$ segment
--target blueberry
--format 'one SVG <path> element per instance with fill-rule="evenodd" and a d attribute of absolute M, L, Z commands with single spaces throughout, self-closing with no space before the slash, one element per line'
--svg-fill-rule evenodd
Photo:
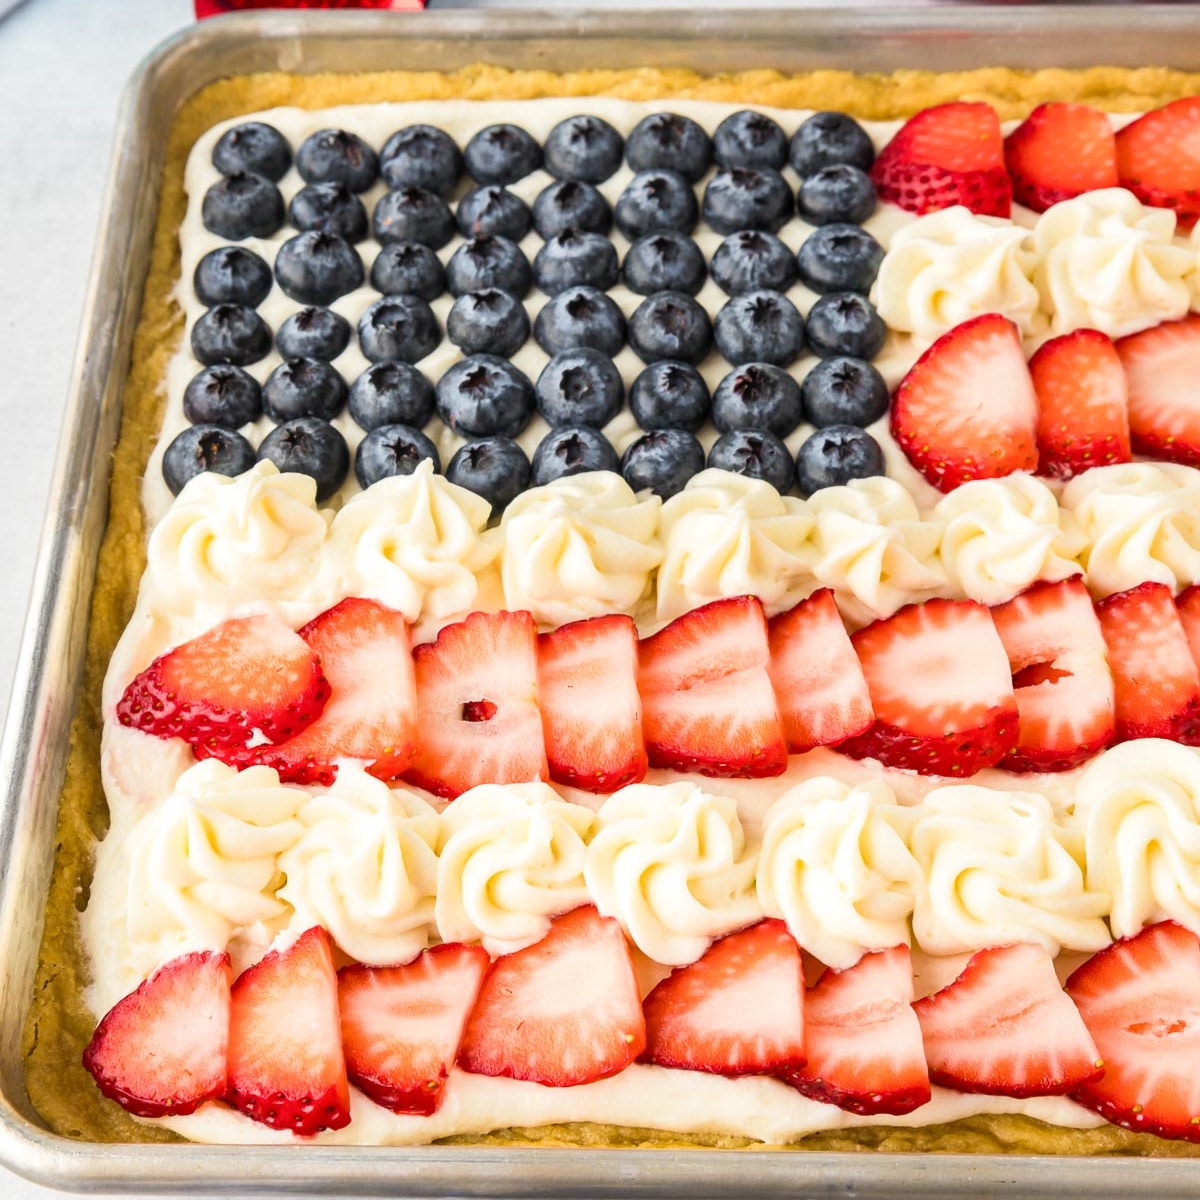
<path fill-rule="evenodd" d="M 593 184 L 602 182 L 614 174 L 621 164 L 624 146 L 621 136 L 611 124 L 595 116 L 581 115 L 569 117 L 558 123 L 547 136 L 544 146 L 544 166 L 549 173 L 559 179 L 581 181 Z"/>
<path fill-rule="evenodd" d="M 808 342 L 812 350 L 822 357 L 840 355 L 863 359 L 873 359 L 883 346 L 887 331 L 886 324 L 866 297 L 856 292 L 832 292 L 819 297 L 809 311 L 806 328 Z"/>
<path fill-rule="evenodd" d="M 629 165 L 635 172 L 665 168 L 676 171 L 691 183 L 697 182 L 706 172 L 712 159 L 712 146 L 708 134 L 696 121 L 678 114 L 664 112 L 650 115 L 640 120 L 629 135 L 626 146 L 626 158 Z"/>
<path fill-rule="evenodd" d="M 437 473 L 441 470 L 440 459 L 435 445 L 421 430 L 405 424 L 397 423 L 377 427 L 368 432 L 357 447 L 354 461 L 355 473 L 361 487 L 365 489 L 381 479 L 412 474 L 422 460 L 431 459 Z"/>
<path fill-rule="evenodd" d="M 626 449 L 620 461 L 621 473 L 634 492 L 649 489 L 665 500 L 682 490 L 690 478 L 704 468 L 705 458 L 702 446 L 692 433 L 679 429 L 667 428 L 646 433 Z"/>
<path fill-rule="evenodd" d="M 418 242 L 437 250 L 446 245 L 455 234 L 454 216 L 445 200 L 433 192 L 413 185 L 387 192 L 378 200 L 373 213 L 372 226 L 377 240 L 382 244 L 410 242 Z"/>
<path fill-rule="evenodd" d="M 341 410 L 347 398 L 346 385 L 339 372 L 327 362 L 317 359 L 297 358 L 284 361 L 272 371 L 262 387 L 263 408 L 267 415 L 278 424 L 301 417 L 315 417 L 331 421 Z"/>
<path fill-rule="evenodd" d="M 562 477 L 579 473 L 603 470 L 618 472 L 619 461 L 615 451 L 602 433 L 589 426 L 554 428 L 541 442 L 535 451 L 532 462 L 532 478 L 535 485 L 542 486 Z"/>
<path fill-rule="evenodd" d="M 582 232 L 590 232 L 607 235 L 612 225 L 612 210 L 604 196 L 592 185 L 577 181 L 556 181 L 547 187 L 535 199 L 532 212 L 535 229 L 546 240 L 569 228 Z"/>
<path fill-rule="evenodd" d="M 796 257 L 776 235 L 763 230 L 743 230 L 726 237 L 713 255 L 710 268 L 713 279 L 728 295 L 736 295 L 764 289 L 785 292 L 795 282 L 798 272 Z"/>
<path fill-rule="evenodd" d="M 741 110 L 725 118 L 718 126 L 713 135 L 713 156 L 718 164 L 724 167 L 781 170 L 788 159 L 788 137 L 777 122 L 765 114 L 749 110 Z"/>
<path fill-rule="evenodd" d="M 464 150 L 466 168 L 473 179 L 480 184 L 510 184 L 523 178 L 542 166 L 542 151 L 534 139 L 523 129 L 511 124 L 496 124 L 482 129 L 471 138 Z"/>
<path fill-rule="evenodd" d="M 823 168 L 804 179 L 797 192 L 797 210 L 800 217 L 810 225 L 818 226 L 841 222 L 861 225 L 872 215 L 876 206 L 876 193 L 873 183 L 864 171 L 846 164 L 835 164 Z"/>
<path fill-rule="evenodd" d="M 848 164 L 866 172 L 871 166 L 875 157 L 874 147 L 869 137 L 859 124 L 845 113 L 827 111 L 815 113 L 804 121 L 792 136 L 789 151 L 790 162 L 794 170 L 803 178 L 833 164 Z"/>
<path fill-rule="evenodd" d="M 486 185 L 471 189 L 459 201 L 457 211 L 457 224 L 460 234 L 466 238 L 490 235 L 506 237 L 515 242 L 521 241 L 531 229 L 533 218 L 528 205 L 518 196 L 500 185 Z"/>
<path fill-rule="evenodd" d="M 297 170 L 306 183 L 342 183 L 355 193 L 366 191 L 379 176 L 379 160 L 374 150 L 358 136 L 345 130 L 325 129 L 309 136 L 300 146 L 296 155 Z"/>
<path fill-rule="evenodd" d="M 212 164 L 224 176 L 248 171 L 278 183 L 292 163 L 291 149 L 287 141 L 279 131 L 272 126 L 261 122 L 246 122 L 227 130 L 218 140 L 213 149 Z"/>
<path fill-rule="evenodd" d="M 412 294 L 427 302 L 433 300 L 445 290 L 446 282 L 445 269 L 437 255 L 430 247 L 419 242 L 392 242 L 382 247 L 372 265 L 369 279 L 373 288 L 385 295 L 404 293 Z"/>
<path fill-rule="evenodd" d="M 797 359 L 803 350 L 805 326 L 804 319 L 791 301 L 782 293 L 769 290 L 759 290 L 734 296 L 719 310 L 713 324 L 713 336 L 719 352 L 734 366 L 755 360 L 785 367 Z"/>
<path fill-rule="evenodd" d="M 792 194 L 782 176 L 774 169 L 720 168 L 707 185 L 703 197 L 703 215 L 708 224 L 720 234 L 725 235 L 746 229 L 776 232 L 788 221 L 793 209 Z"/>
<path fill-rule="evenodd" d="M 782 493 L 786 493 L 793 485 L 795 472 L 792 458 L 784 443 L 772 433 L 761 430 L 733 430 L 723 435 L 714 443 L 709 452 L 707 462 L 708 467 L 721 469 L 769 483 Z"/>
<path fill-rule="evenodd" d="M 464 170 L 463 157 L 455 141 L 441 129 L 425 124 L 418 124 L 403 128 L 392 134 L 385 143 L 380 154 L 380 173 L 390 189 L 415 184 L 443 196 L 452 192 Z"/>
<path fill-rule="evenodd" d="M 248 172 L 238 172 L 222 178 L 208 188 L 203 199 L 201 209 L 202 223 L 207 230 L 229 241 L 239 241 L 249 237 L 270 237 L 281 228 L 284 222 L 284 205 L 282 196 L 274 183 L 264 177 Z"/>
<path fill-rule="evenodd" d="M 594 288 L 579 286 L 560 292 L 546 303 L 539 312 L 534 323 L 534 336 L 539 345 L 550 355 L 578 347 L 591 347 L 614 358 L 625 342 L 626 324 L 622 312 L 610 297 Z"/>
<path fill-rule="evenodd" d="M 623 266 L 624 281 L 631 291 L 643 295 L 666 290 L 695 295 L 703 287 L 707 272 L 704 256 L 695 242 L 680 233 L 661 231 L 638 239 L 627 251 Z"/>
<path fill-rule="evenodd" d="M 617 227 L 631 241 L 648 234 L 664 230 L 689 234 L 697 223 L 698 215 L 695 194 L 689 181 L 679 172 L 664 168 L 655 168 L 637 173 L 625 187 L 615 206 L 614 217 Z"/>
<path fill-rule="evenodd" d="M 276 255 L 275 274 L 280 287 L 291 298 L 302 304 L 324 306 L 362 286 L 365 277 L 362 262 L 353 246 L 337 234 L 314 231 L 299 234 L 284 243 Z"/>
<path fill-rule="evenodd" d="M 415 367 L 405 362 L 391 360 L 371 365 L 357 378 L 349 390 L 348 411 L 353 420 L 363 429 L 370 430 L 384 425 L 401 424 L 423 427 L 434 412 L 434 390 L 428 379 Z"/>
<path fill-rule="evenodd" d="M 400 294 L 381 299 L 370 306 L 359 319 L 357 329 L 360 346 L 365 357 L 373 362 L 397 359 L 409 363 L 416 363 L 433 351 L 442 338 L 435 316 L 427 304 L 415 296 Z"/>
<path fill-rule="evenodd" d="M 349 471 L 350 459 L 348 447 L 340 432 L 327 422 L 315 417 L 301 417 L 278 426 L 263 439 L 257 451 L 258 461 L 269 460 L 282 472 L 292 472 L 309 475 L 316 483 L 316 498 L 319 503 L 327 500 L 338 490 Z"/>
<path fill-rule="evenodd" d="M 199 318 L 192 329 L 191 344 L 195 358 L 206 366 L 221 363 L 245 366 L 260 360 L 270 352 L 272 341 L 271 331 L 255 310 L 242 305 L 222 304 L 210 309 Z"/>
<path fill-rule="evenodd" d="M 456 249 L 446 266 L 446 277 L 449 290 L 456 297 L 468 292 L 496 288 L 521 298 L 528 292 L 532 284 L 532 270 L 524 252 L 513 241 L 502 237 L 486 235 L 466 241 Z"/>
<path fill-rule="evenodd" d="M 523 304 L 509 293 L 494 289 L 468 292 L 456 298 L 447 319 L 448 338 L 467 355 L 487 354 L 510 358 L 528 339 L 531 329 L 528 315 Z"/>
<path fill-rule="evenodd" d="M 193 279 L 194 290 L 201 302 L 210 307 L 222 303 L 231 303 L 256 308 L 270 292 L 273 282 L 271 269 L 265 260 L 250 250 L 237 246 L 222 246 L 206 254 L 197 265 Z"/>
<path fill-rule="evenodd" d="M 644 362 L 672 360 L 696 364 L 704 359 L 712 342 L 713 330 L 706 310 L 692 297 L 680 292 L 656 292 L 641 302 L 629 320 L 629 344 Z"/>
<path fill-rule="evenodd" d="M 277 348 L 284 358 L 310 358 L 332 361 L 341 355 L 349 344 L 352 331 L 349 322 L 342 316 L 326 308 L 308 307 L 290 315 L 279 328 L 276 337 Z"/>
<path fill-rule="evenodd" d="M 802 244 L 797 256 L 800 280 L 816 293 L 843 291 L 868 293 L 875 278 L 884 254 L 883 248 L 871 235 L 857 225 L 833 224 L 817 228 Z"/>
<path fill-rule="evenodd" d="M 544 242 L 535 257 L 533 268 L 534 281 L 541 290 L 551 296 L 572 286 L 585 285 L 605 291 L 616 283 L 619 272 L 617 252 L 609 239 L 599 234 L 578 231 L 567 228 Z"/>
<path fill-rule="evenodd" d="M 870 434 L 853 425 L 829 425 L 816 431 L 802 444 L 796 458 L 796 482 L 801 494 L 807 496 L 825 487 L 845 484 L 854 479 L 873 477 L 884 474 L 884 459 L 880 446 Z"/>
<path fill-rule="evenodd" d="M 868 363 L 853 357 L 834 357 L 820 362 L 810 371 L 801 384 L 801 394 L 805 418 L 815 426 L 846 425 L 866 427 L 884 415 L 889 408 L 889 393 L 885 381 L 878 371 Z"/>
<path fill-rule="evenodd" d="M 538 410 L 551 426 L 581 426 L 602 427 L 617 416 L 623 407 L 624 387 L 621 376 L 611 359 L 596 350 L 577 348 L 554 355 L 539 375 L 535 387 L 535 399 Z"/>
<path fill-rule="evenodd" d="M 218 364 L 206 368 L 191 380 L 184 391 L 183 412 L 188 421 L 196 425 L 215 425 L 230 429 L 237 429 L 258 419 L 262 412 L 262 398 L 260 385 L 253 377 L 239 367 L 229 364 Z"/>
<path fill-rule="evenodd" d="M 307 185 L 294 196 L 289 206 L 288 217 L 291 224 L 301 231 L 319 230 L 337 234 L 352 242 L 362 241 L 368 234 L 368 220 L 366 210 L 361 200 L 345 184 L 328 182 Z"/>
<path fill-rule="evenodd" d="M 672 361 L 659 361 L 646 366 L 635 379 L 629 394 L 629 408 L 639 426 L 645 430 L 680 429 L 695 433 L 702 425 L 709 415 L 710 397 L 707 385 L 698 371 L 690 364 Z"/>
<path fill-rule="evenodd" d="M 255 464 L 255 452 L 249 442 L 235 431 L 213 424 L 199 424 L 190 426 L 173 439 L 164 452 L 162 463 L 163 478 L 173 494 L 177 495 L 191 478 L 206 471 L 232 477 L 250 469 Z"/>
<path fill-rule="evenodd" d="M 467 442 L 456 451 L 446 469 L 446 478 L 450 482 L 468 489 L 492 503 L 492 516 L 498 516 L 514 498 L 528 487 L 531 475 L 530 461 L 518 443 L 506 437 L 492 437 Z"/>
<path fill-rule="evenodd" d="M 534 412 L 534 389 L 527 377 L 507 360 L 491 355 L 475 355 L 462 360 L 449 369 L 438 382 L 436 388 L 436 407 L 439 416 L 450 429 L 467 437 L 516 436 L 527 426 Z"/>
<path fill-rule="evenodd" d="M 767 431 L 780 438 L 788 437 L 799 424 L 803 415 L 800 385 L 786 371 L 768 363 L 749 363 L 736 368 L 723 378 L 713 393 L 712 404 L 712 421 L 719 431 L 748 430 Z"/>

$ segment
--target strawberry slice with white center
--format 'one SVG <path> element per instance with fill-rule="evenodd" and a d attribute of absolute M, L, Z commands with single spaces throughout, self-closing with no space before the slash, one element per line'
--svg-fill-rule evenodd
<path fill-rule="evenodd" d="M 395 1112 L 429 1116 L 440 1108 L 449 1071 L 456 1057 L 465 1026 L 491 960 L 482 946 L 448 943 L 429 948 L 410 964 L 388 967 L 351 964 L 337 973 L 342 1040 L 349 1081 L 381 1106 Z"/>
<path fill-rule="evenodd" d="M 349 1094 L 340 1030 L 337 985 L 329 936 L 318 926 L 305 931 L 288 949 L 271 951 L 237 978 L 232 990 L 228 1070 L 230 1103 L 254 1120 L 274 1128 L 305 1135 L 345 1127 L 350 1121 Z"/>
<path fill-rule="evenodd" d="M 789 610 L 770 619 L 768 626 L 770 658 L 768 670 L 777 699 L 788 747 L 792 753 L 801 753 L 818 746 L 833 746 L 868 729 L 875 718 L 865 678 L 830 588 L 818 591 Z"/>
<path fill-rule="evenodd" d="M 1111 338 L 1096 329 L 1081 329 L 1043 343 L 1028 364 L 1039 407 L 1037 424 L 1038 468 L 1041 474 L 1066 480 L 1091 467 L 1131 461 L 1127 376 Z"/>
<path fill-rule="evenodd" d="M 302 637 L 272 616 L 234 617 L 159 657 L 127 686 L 115 710 L 120 724 L 163 738 L 180 737 L 189 743 L 200 757 L 231 758 L 259 733 L 270 742 L 281 742 L 301 732 L 320 714 L 331 692 L 317 656 Z"/>
<path fill-rule="evenodd" d="M 102 1093 L 138 1117 L 182 1116 L 193 1112 L 204 1102 L 223 1097 L 227 1086 L 226 1062 L 229 1037 L 231 969 L 227 953 L 193 952 L 167 962 L 135 990 L 117 1003 L 100 1022 L 83 1054 L 83 1063 Z"/>
<path fill-rule="evenodd" d="M 1115 345 L 1128 379 L 1128 407 L 1133 451 L 1162 460 L 1200 466 L 1200 316 L 1192 315 L 1119 339 Z"/>
<path fill-rule="evenodd" d="M 1004 141 L 1005 162 L 1012 182 L 1013 201 L 1040 213 L 1058 203 L 1089 191 L 1118 186 L 1117 154 L 1113 128 L 1106 113 L 1084 104 L 1055 102 L 1039 105 Z"/>
<path fill-rule="evenodd" d="M 988 609 L 976 602 L 935 599 L 909 606 L 856 632 L 851 638 L 866 679 L 876 719 L 870 730 L 843 743 L 838 749 L 854 758 L 874 757 L 886 765 L 935 775 L 968 776 L 1001 760 L 1018 741 L 1018 717 L 1008 659 Z"/>
<path fill-rule="evenodd" d="M 615 1074 L 634 1062 L 645 1046 L 645 1025 L 630 951 L 618 923 L 586 905 L 556 919 L 543 940 L 493 962 L 469 1019 L 458 1055 L 458 1066 L 471 1073 L 515 1078 L 557 1087 L 578 1085 Z"/>
<path fill-rule="evenodd" d="M 1100 600 L 1097 610 L 1114 682 L 1116 735 L 1118 741 L 1142 738 L 1165 738 L 1195 743 L 1200 735 L 1200 675 L 1170 589 L 1164 584 L 1148 582 Z"/>
<path fill-rule="evenodd" d="M 909 119 L 879 154 L 869 172 L 880 198 L 918 215 L 961 204 L 978 214 L 1005 218 L 1011 215 L 1012 187 L 1004 162 L 1004 148 L 998 116 L 988 103 L 954 102 L 928 108 Z"/>
<path fill-rule="evenodd" d="M 417 693 L 417 745 L 406 780 L 450 799 L 477 784 L 523 782 L 546 778 L 548 773 L 537 693 L 537 631 L 529 612 L 474 613 L 462 622 L 443 628 L 434 642 L 416 646 L 414 653 Z"/>
<path fill-rule="evenodd" d="M 698 961 L 672 971 L 645 998 L 646 1048 L 642 1059 L 662 1066 L 734 1076 L 787 1070 L 802 1066 L 806 1062 L 803 965 L 799 949 L 782 921 L 769 919 L 715 941 Z"/>
<path fill-rule="evenodd" d="M 1120 185 L 1127 188 L 1146 204 L 1174 210 L 1182 227 L 1189 228 L 1200 216 L 1200 97 L 1189 96 L 1173 101 L 1125 126 L 1116 134 L 1117 167 Z"/>
<path fill-rule="evenodd" d="M 934 1083 L 961 1091 L 1019 1097 L 1067 1094 L 1102 1074 L 1101 1055 L 1078 1011 L 1059 983 L 1051 956 L 1040 946 L 1019 944 L 983 950 L 973 955 L 958 978 L 941 990 L 914 1002 L 922 1032 L 930 1077 Z"/>
<path fill-rule="evenodd" d="M 538 636 L 538 692 L 550 778 L 558 782 L 596 792 L 610 792 L 643 779 L 648 764 L 642 733 L 641 702 L 637 688 L 638 646 L 636 627 L 628 616 L 612 614 L 574 622 Z"/>
<path fill-rule="evenodd" d="M 778 706 L 768 673 L 769 647 L 766 619 L 758 599 L 746 596 L 714 601 L 680 617 L 641 643 L 638 685 L 643 705 L 643 731 L 650 765 L 719 776 L 762 777 L 780 774 L 786 768 L 787 750 Z"/>
<path fill-rule="evenodd" d="M 992 609 L 992 617 L 1009 660 L 1019 719 L 1019 738 L 1016 746 L 999 765 L 1015 771 L 1064 771 L 1080 765 L 1112 743 L 1115 736 L 1114 686 L 1103 635 L 1089 595 L 1080 577 L 1035 584 L 1016 598 Z"/>
<path fill-rule="evenodd" d="M 1080 1086 L 1073 1098 L 1114 1124 L 1168 1138 L 1200 1141 L 1200 943 L 1195 934 L 1174 922 L 1158 923 L 1097 953 L 1068 978 L 1065 990 L 1075 1003 L 1104 1061 L 1103 1075 Z"/>
<path fill-rule="evenodd" d="M 944 493 L 971 479 L 1002 477 L 1013 472 L 1037 470 L 1037 401 L 1016 327 L 1004 317 L 993 313 L 976 317 L 951 329 L 926 350 L 902 380 L 893 397 L 890 421 L 891 431 L 907 457 L 928 482 Z"/>
<path fill-rule="evenodd" d="M 803 1069 L 783 1075 L 785 1081 L 809 1097 L 861 1115 L 886 1114 L 903 1115 L 929 1102 L 931 1091 L 920 1025 L 912 1006 L 914 995 L 912 965 L 908 946 L 901 945 L 884 951 L 868 953 L 847 970 L 826 970 L 804 999 L 808 1061 Z"/>

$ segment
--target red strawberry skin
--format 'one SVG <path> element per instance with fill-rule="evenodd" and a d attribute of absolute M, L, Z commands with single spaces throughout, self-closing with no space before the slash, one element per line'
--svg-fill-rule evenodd
<path fill-rule="evenodd" d="M 228 1102 L 253 1119 L 274 1128 L 305 1135 L 346 1126 L 350 1121 L 349 1093 L 340 1030 L 336 976 L 329 937 L 319 926 L 306 931 L 288 949 L 270 952 L 238 977 L 232 990 L 228 1070 Z"/>
<path fill-rule="evenodd" d="M 768 918 L 749 928 L 720 938 L 696 962 L 676 969 L 645 998 L 646 1044 L 643 1060 L 664 1066 L 731 1076 L 781 1071 L 802 1066 L 805 1062 L 804 981 L 800 951 L 783 922 Z"/>
<path fill-rule="evenodd" d="M 1040 213 L 1060 202 L 1089 191 L 1118 186 L 1116 146 L 1112 125 L 1105 113 L 1084 104 L 1053 102 L 1040 105 L 1004 140 L 1005 161 L 1012 183 L 1014 202 Z"/>
<path fill-rule="evenodd" d="M 572 1086 L 611 1076 L 635 1061 L 645 1046 L 645 1024 L 629 949 L 619 924 L 586 905 L 556 919 L 544 940 L 494 961 L 468 1021 L 457 1062 L 467 1072 L 526 1080 L 549 1086 Z"/>
<path fill-rule="evenodd" d="M 1068 978 L 1065 990 L 1075 1003 L 1104 1061 L 1103 1073 L 1078 1087 L 1073 1098 L 1114 1124 L 1168 1138 L 1200 1142 L 1200 942 L 1194 934 L 1174 922 L 1160 922 L 1095 954 Z"/>
<path fill-rule="evenodd" d="M 1182 228 L 1189 228 L 1200 215 L 1200 97 L 1189 96 L 1173 101 L 1127 125 L 1115 134 L 1119 182 L 1146 204 L 1174 210 Z"/>
<path fill-rule="evenodd" d="M 538 692 L 550 777 L 554 781 L 596 792 L 610 792 L 643 779 L 648 765 L 642 730 L 641 701 L 637 688 L 638 638 L 632 618 L 614 614 L 574 622 L 538 636 Z"/>
<path fill-rule="evenodd" d="M 468 1017 L 491 961 L 483 947 L 453 943 L 431 946 L 409 965 L 377 967 L 355 964 L 342 968 L 337 975 L 342 1040 L 349 1081 L 382 1107 L 401 1114 L 430 1115 L 440 1108 L 449 1071 L 453 1065 Z"/>
<path fill-rule="evenodd" d="M 187 954 L 167 962 L 133 992 L 118 1002 L 100 1022 L 83 1054 L 83 1063 L 102 1093 L 137 1117 L 183 1116 L 193 1112 L 204 1102 L 223 1097 L 227 1085 L 226 1064 L 229 1035 L 231 968 L 228 954 L 204 951 Z"/>
<path fill-rule="evenodd" d="M 1116 348 L 1126 373 L 1128 384 L 1128 408 L 1133 452 L 1154 458 L 1196 466 L 1200 465 L 1200 316 L 1192 315 L 1119 339 Z"/>
<path fill-rule="evenodd" d="M 1200 668 L 1200 584 L 1193 584 L 1182 591 L 1175 599 L 1176 607 L 1181 620 L 1193 659 Z"/>
<path fill-rule="evenodd" d="M 1037 470 L 1037 401 L 1015 325 L 998 314 L 983 314 L 952 328 L 925 351 L 900 383 L 893 396 L 890 423 L 893 435 L 910 461 L 929 483 L 944 493 L 971 479 L 1000 477 L 1016 471 Z"/>

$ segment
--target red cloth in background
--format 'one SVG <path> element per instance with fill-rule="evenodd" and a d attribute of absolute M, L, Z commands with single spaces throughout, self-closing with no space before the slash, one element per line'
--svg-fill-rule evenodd
<path fill-rule="evenodd" d="M 424 0 L 194 0 L 197 19 L 229 12 L 269 8 L 292 9 L 313 8 L 336 9 L 417 10 L 424 8 Z"/>

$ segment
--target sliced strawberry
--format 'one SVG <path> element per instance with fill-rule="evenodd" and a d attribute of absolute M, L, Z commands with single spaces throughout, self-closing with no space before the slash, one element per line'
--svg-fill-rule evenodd
<path fill-rule="evenodd" d="M 1113 680 L 1107 663 L 1105 642 L 1088 592 L 1079 576 L 1064 581 L 1037 583 L 1016 598 L 992 609 L 993 620 L 1006 652 L 1013 679 L 1019 722 L 1019 738 L 1016 746 L 999 765 L 1015 771 L 1064 771 L 1080 765 L 1109 745 L 1116 737 Z"/>
<path fill-rule="evenodd" d="M 469 1019 L 458 1057 L 458 1065 L 471 1073 L 527 1080 L 550 1086 L 571 1086 L 614 1075 L 635 1060 L 645 1047 L 645 1027 L 633 965 L 623 933 L 616 920 L 601 917 L 592 906 L 582 906 L 554 920 L 542 941 L 494 961 Z"/>
<path fill-rule="evenodd" d="M 643 1060 L 664 1066 L 733 1076 L 795 1069 L 805 1064 L 804 981 L 801 952 L 782 921 L 770 919 L 716 940 L 698 961 L 672 971 L 645 998 L 646 1044 Z"/>
<path fill-rule="evenodd" d="M 768 670 L 777 699 L 789 750 L 798 754 L 817 746 L 833 746 L 868 729 L 875 718 L 862 669 L 830 589 L 819 590 L 789 610 L 770 619 L 768 627 L 770 655 Z"/>
<path fill-rule="evenodd" d="M 1005 218 L 1011 216 L 1012 186 L 1004 163 L 1004 148 L 998 117 L 989 104 L 967 102 L 953 102 L 929 108 L 911 117 L 879 154 L 870 172 L 879 197 L 918 215 L 960 204 L 979 214 Z"/>
<path fill-rule="evenodd" d="M 1117 741 L 1156 737 L 1195 742 L 1200 731 L 1200 670 L 1192 656 L 1186 634 L 1170 590 L 1165 584 L 1149 582 L 1105 598 L 1096 605 L 1114 682 Z"/>
<path fill-rule="evenodd" d="M 430 947 L 409 965 L 379 968 L 355 963 L 337 973 L 342 1040 L 349 1080 L 378 1104 L 395 1112 L 428 1115 L 436 1112 L 468 1018 L 491 960 L 482 946 L 450 943 Z"/>
<path fill-rule="evenodd" d="M 1192 315 L 1119 339 L 1116 347 L 1127 376 L 1129 417 L 1133 450 L 1142 455 L 1200 467 L 1200 316 Z"/>
<path fill-rule="evenodd" d="M 1127 379 L 1119 356 L 1109 336 L 1095 329 L 1081 329 L 1043 343 L 1028 364 L 1039 407 L 1037 423 L 1038 471 L 1044 475 L 1065 479 L 1091 467 L 1131 461 Z"/>
<path fill-rule="evenodd" d="M 1200 584 L 1192 584 L 1175 598 L 1176 607 L 1181 620 L 1193 659 L 1200 667 Z"/>
<path fill-rule="evenodd" d="M 867 732 L 841 744 L 840 750 L 854 758 L 874 757 L 888 766 L 947 776 L 968 776 L 999 761 L 1018 741 L 1018 717 L 1008 660 L 988 610 L 976 602 L 936 599 L 905 607 L 889 618 L 875 622 L 854 634 L 852 641 L 863 668 L 877 720 Z"/>
<path fill-rule="evenodd" d="M 350 1122 L 349 1093 L 340 1032 L 337 983 L 329 937 L 319 926 L 307 930 L 286 950 L 270 952 L 238 977 L 233 986 L 229 1046 L 229 1102 L 253 1119 L 271 1127 L 305 1135 L 343 1127 Z"/>
<path fill-rule="evenodd" d="M 1012 181 L 1013 201 L 1040 213 L 1060 202 L 1089 191 L 1118 186 L 1117 155 L 1113 128 L 1107 114 L 1084 104 L 1056 102 L 1039 105 L 1004 141 L 1004 152 L 1007 169 Z"/>
<path fill-rule="evenodd" d="M 946 492 L 971 479 L 999 477 L 1017 471 L 1034 471 L 1037 467 L 1037 401 L 1015 325 L 998 314 L 984 314 L 955 327 L 930 346 L 907 373 L 894 394 L 890 419 L 893 436 L 916 469 L 936 488 Z"/>
<path fill-rule="evenodd" d="M 474 613 L 462 622 L 443 628 L 434 642 L 417 646 L 414 653 L 416 675 L 418 730 L 416 750 L 406 780 L 451 799 L 477 784 L 520 782 L 546 778 L 548 773 L 537 694 L 537 631 L 529 612 L 501 612 L 492 614 Z"/>
<path fill-rule="evenodd" d="M 1115 134 L 1119 182 L 1146 204 L 1174 210 L 1182 227 L 1190 227 L 1200 215 L 1200 97 L 1189 96 L 1173 101 L 1127 125 Z"/>
<path fill-rule="evenodd" d="M 766 620 L 759 600 L 746 596 L 714 601 L 675 619 L 659 632 L 641 642 L 638 684 L 643 704 L 643 730 L 650 764 L 716 776 L 764 777 L 780 774 L 786 768 L 787 752 L 779 711 L 768 672 L 769 646 Z"/>
<path fill-rule="evenodd" d="M 1021 1097 L 1067 1094 L 1101 1074 L 1100 1054 L 1077 1010 L 1060 986 L 1051 955 L 1040 946 L 1019 944 L 983 950 L 973 955 L 958 978 L 941 990 L 915 1002 L 932 1082 L 961 1091 Z"/>
<path fill-rule="evenodd" d="M 164 738 L 183 737 L 201 757 L 230 757 L 252 740 L 256 731 L 271 742 L 281 742 L 303 731 L 322 711 L 330 692 L 318 659 L 303 638 L 272 616 L 260 615 L 230 619 L 159 657 L 127 686 L 115 710 L 121 724 Z"/>
<path fill-rule="evenodd" d="M 907 946 L 901 945 L 888 950 L 866 954 L 855 964 L 846 970 L 826 970 L 805 998 L 808 1061 L 804 1069 L 783 1075 L 784 1080 L 807 1096 L 861 1115 L 886 1114 L 903 1115 L 929 1102 L 931 1093 L 920 1025 L 912 1006 L 914 994 L 911 957 Z"/>
<path fill-rule="evenodd" d="M 538 692 L 550 777 L 555 781 L 597 792 L 611 792 L 643 778 L 648 764 L 642 733 L 641 702 L 637 688 L 638 644 L 636 628 L 630 617 L 614 614 L 574 622 L 538 637 Z"/>
<path fill-rule="evenodd" d="M 1115 1124 L 1167 1138 L 1200 1141 L 1200 943 L 1195 934 L 1169 920 L 1148 927 L 1132 938 L 1121 940 L 1093 956 L 1068 978 L 1065 989 L 1076 1005 L 1104 1061 L 1103 1075 L 1080 1086 L 1073 1098 Z"/>
<path fill-rule="evenodd" d="M 83 1053 L 83 1063 L 102 1093 L 137 1117 L 182 1116 L 193 1112 L 204 1102 L 223 1097 L 227 1086 L 226 1062 L 229 1038 L 231 968 L 228 954 L 203 951 L 186 954 L 167 962 L 130 994 L 119 1001 L 100 1022 Z"/>

